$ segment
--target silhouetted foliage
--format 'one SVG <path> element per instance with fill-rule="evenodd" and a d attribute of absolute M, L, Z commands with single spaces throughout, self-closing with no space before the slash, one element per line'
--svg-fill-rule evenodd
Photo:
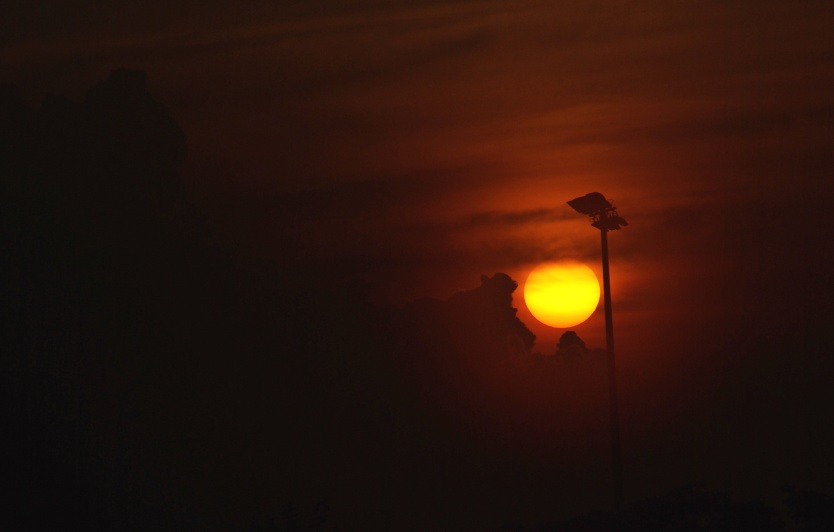
<path fill-rule="evenodd" d="M 456 293 L 446 301 L 425 299 L 413 302 L 387 316 L 387 329 L 391 332 L 388 342 L 394 359 L 404 366 L 406 373 L 421 382 L 421 386 L 430 388 L 432 394 L 439 394 L 437 400 L 450 406 L 466 404 L 484 394 L 477 389 L 488 384 L 490 372 L 499 371 L 503 364 L 522 357 L 529 357 L 536 336 L 516 317 L 517 310 L 512 307 L 512 294 L 518 285 L 504 273 L 497 273 L 492 277 L 482 276 L 480 287 Z M 448 394 L 458 398 L 449 400 Z"/>
<path fill-rule="evenodd" d="M 420 349 L 424 357 L 431 357 L 452 347 L 464 358 L 485 361 L 500 359 L 514 354 L 529 353 L 535 341 L 535 335 L 516 317 L 517 309 L 512 307 L 512 295 L 518 284 L 505 274 L 497 273 L 493 277 L 481 276 L 481 286 L 475 289 L 456 293 L 446 302 L 428 299 L 411 303 L 404 310 L 399 321 L 401 331 L 413 333 L 408 342 L 417 341 L 423 343 Z"/>
<path fill-rule="evenodd" d="M 589 351 L 584 342 L 574 331 L 566 331 L 560 338 L 559 342 L 557 345 L 557 355 L 570 356 L 575 356 L 587 354 Z"/>

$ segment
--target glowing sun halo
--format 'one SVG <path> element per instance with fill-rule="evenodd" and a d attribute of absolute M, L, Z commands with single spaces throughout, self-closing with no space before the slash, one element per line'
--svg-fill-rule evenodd
<path fill-rule="evenodd" d="M 557 328 L 567 328 L 581 323 L 588 319 L 597 307 L 600 296 L 600 287 L 598 279 L 592 270 L 584 264 L 576 262 L 551 262 L 538 265 L 528 276 L 524 286 L 524 299 L 528 308 L 535 318 L 547 325 Z"/>

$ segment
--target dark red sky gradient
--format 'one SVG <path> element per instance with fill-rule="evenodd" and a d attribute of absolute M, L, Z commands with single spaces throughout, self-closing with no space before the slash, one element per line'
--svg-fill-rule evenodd
<path fill-rule="evenodd" d="M 830 204 L 834 187 L 834 4 L 829 1 L 624 1 L 572 2 L 544 1 L 301 2 L 279 7 L 271 2 L 16 2 L 0 20 L 0 81 L 16 83 L 34 105 L 50 91 L 76 99 L 117 66 L 147 71 L 149 91 L 169 108 L 188 138 L 189 158 L 183 170 L 190 190 L 214 227 L 247 260 L 271 260 L 292 247 L 291 259 L 338 283 L 348 283 L 375 304 L 400 304 L 425 296 L 444 298 L 477 285 L 480 274 L 506 273 L 521 284 L 535 264 L 552 259 L 582 259 L 599 274 L 599 233 L 564 202 L 593 190 L 604 193 L 631 225 L 610 235 L 614 313 L 628 473 L 633 492 L 653 493 L 695 476 L 749 494 L 791 482 L 831 491 L 834 466 L 828 455 L 834 443 L 829 424 L 834 408 L 831 349 L 834 235 Z M 552 355 L 561 332 L 537 324 L 515 292 L 520 319 L 538 336 L 535 351 Z M 575 329 L 591 348 L 604 346 L 603 316 L 601 310 Z"/>

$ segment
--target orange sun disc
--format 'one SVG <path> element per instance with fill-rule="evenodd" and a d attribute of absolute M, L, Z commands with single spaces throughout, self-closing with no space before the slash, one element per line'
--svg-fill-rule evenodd
<path fill-rule="evenodd" d="M 524 286 L 524 300 L 532 315 L 541 322 L 555 328 L 568 328 L 586 321 L 596 309 L 600 298 L 600 284 L 594 272 L 587 266 L 578 262 L 565 261 L 543 263 L 536 267 L 528 276 Z"/>

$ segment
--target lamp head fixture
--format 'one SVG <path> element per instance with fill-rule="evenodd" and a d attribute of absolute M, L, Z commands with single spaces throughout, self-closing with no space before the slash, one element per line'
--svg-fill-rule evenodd
<path fill-rule="evenodd" d="M 602 231 L 617 230 L 624 226 L 628 225 L 625 219 L 619 216 L 615 207 L 599 192 L 593 192 L 566 202 L 578 212 L 592 217 L 592 225 Z"/>

